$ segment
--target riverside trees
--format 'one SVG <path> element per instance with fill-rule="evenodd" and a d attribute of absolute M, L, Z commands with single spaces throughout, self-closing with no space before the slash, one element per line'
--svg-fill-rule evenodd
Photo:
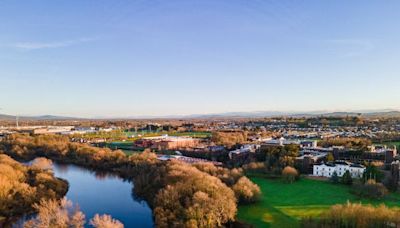
<path fill-rule="evenodd" d="M 64 198 L 58 201 L 53 199 L 49 200 L 42 199 L 39 204 L 34 205 L 37 211 L 37 215 L 33 218 L 27 221 L 23 224 L 24 228 L 45 228 L 49 227 L 66 228 L 83 228 L 86 222 L 84 213 L 80 211 L 79 207 L 73 205 L 71 201 Z M 102 215 L 96 214 L 90 221 L 91 225 L 96 228 L 122 228 L 125 226 L 119 221 L 114 219 L 108 215 Z"/>
<path fill-rule="evenodd" d="M 166 178 L 167 186 L 160 191 L 156 196 L 154 214 L 157 227 L 219 227 L 228 222 L 234 220 L 236 213 L 236 200 L 233 191 L 224 184 L 219 179 L 199 170 L 192 166 L 181 162 L 171 162 L 167 169 L 167 174 Z"/>
<path fill-rule="evenodd" d="M 64 196 L 68 188 L 67 182 L 54 177 L 53 172 L 35 167 L 31 167 L 23 165 L 4 154 L 0 154 L 0 216 L 4 217 L 8 220 L 12 219 L 26 213 L 30 213 L 36 210 L 35 209 L 34 205 L 43 199 L 58 199 Z"/>
<path fill-rule="evenodd" d="M 34 137 L 26 135 L 11 135 L 3 140 L 0 144 L 0 148 L 10 155 L 22 159 L 30 160 L 38 156 L 43 156 L 53 160 L 81 165 L 94 169 L 98 169 L 116 172 L 126 178 L 134 180 L 135 186 L 134 191 L 136 196 L 146 200 L 153 209 L 155 223 L 161 227 L 219 227 L 235 219 L 237 208 L 237 201 L 234 191 L 230 187 L 235 186 L 234 190 L 242 194 L 236 194 L 239 198 L 244 196 L 250 201 L 254 201 L 258 189 L 250 180 L 246 181 L 240 178 L 244 175 L 240 170 L 218 168 L 213 165 L 201 164 L 194 166 L 179 161 L 162 162 L 158 160 L 156 155 L 148 151 L 128 157 L 122 151 L 115 151 L 105 148 L 98 148 L 76 143 L 69 142 L 64 136 L 43 135 Z M 251 194 L 243 194 L 244 189 L 250 189 Z"/>

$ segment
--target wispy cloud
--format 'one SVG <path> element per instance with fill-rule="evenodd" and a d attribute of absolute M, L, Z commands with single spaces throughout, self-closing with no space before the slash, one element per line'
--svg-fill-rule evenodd
<path fill-rule="evenodd" d="M 49 42 L 19 42 L 12 45 L 13 47 L 24 50 L 33 50 L 42 49 L 59 48 L 66 47 L 83 43 L 89 42 L 97 39 L 95 38 L 78 38 L 80 39 L 65 40 L 61 41 Z"/>
<path fill-rule="evenodd" d="M 330 40 L 327 40 L 327 43 L 334 45 L 335 52 L 339 52 L 340 53 L 345 57 L 351 57 L 360 56 L 366 54 L 374 49 L 375 47 L 374 43 L 370 40 L 366 39 L 334 39 Z"/>

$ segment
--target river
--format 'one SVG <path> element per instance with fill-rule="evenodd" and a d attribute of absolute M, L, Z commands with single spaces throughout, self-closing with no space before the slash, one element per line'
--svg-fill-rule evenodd
<path fill-rule="evenodd" d="M 135 227 L 153 227 L 152 212 L 146 202 L 140 202 L 135 200 L 132 196 L 132 189 L 133 185 L 130 181 L 125 181 L 117 176 L 108 174 L 99 174 L 78 166 L 53 163 L 55 176 L 65 179 L 69 182 L 69 189 L 66 197 L 74 203 L 79 205 L 80 208 L 86 216 L 87 223 L 87 227 L 89 227 L 88 222 L 96 213 L 103 214 L 108 214 L 122 222 L 126 228 Z"/>

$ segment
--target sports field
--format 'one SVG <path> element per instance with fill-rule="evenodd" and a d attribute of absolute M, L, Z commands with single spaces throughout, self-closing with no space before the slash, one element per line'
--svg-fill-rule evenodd
<path fill-rule="evenodd" d="M 367 200 L 361 200 L 357 197 L 349 192 L 350 187 L 342 185 L 336 185 L 329 182 L 307 179 L 303 179 L 292 184 L 287 184 L 279 180 L 274 180 L 257 177 L 258 178 L 251 178 L 253 182 L 259 185 L 262 191 L 262 197 L 261 201 L 255 204 L 240 206 L 238 212 L 238 219 L 245 222 L 253 225 L 256 227 L 299 227 L 300 218 L 310 216 L 317 216 L 334 204 L 342 204 L 348 201 L 375 204 L 384 203 L 389 206 L 400 206 L 400 194 L 390 194 L 386 199 L 381 201 Z"/>
<path fill-rule="evenodd" d="M 386 142 L 382 144 L 384 144 L 391 147 L 392 146 L 396 146 L 398 150 L 399 148 L 400 150 L 400 141 L 393 141 L 391 142 Z"/>

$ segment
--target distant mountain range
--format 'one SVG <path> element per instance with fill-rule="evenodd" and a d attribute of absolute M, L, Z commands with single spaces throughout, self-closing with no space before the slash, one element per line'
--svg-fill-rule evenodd
<path fill-rule="evenodd" d="M 323 116 L 327 117 L 328 116 L 332 117 L 349 116 L 357 116 L 359 115 L 369 117 L 400 117 L 400 111 L 394 110 L 383 110 L 381 111 L 377 110 L 372 111 L 363 111 L 341 112 L 325 112 L 321 111 L 307 112 L 270 112 L 266 111 L 250 112 L 233 112 L 214 114 L 197 115 L 193 115 L 185 116 L 187 118 L 225 118 L 229 117 L 234 118 L 252 118 L 273 117 L 278 117 L 282 116 L 291 117 L 314 117 Z"/>
<path fill-rule="evenodd" d="M 108 118 L 91 118 L 93 119 L 169 119 L 167 118 L 176 119 L 194 119 L 237 118 L 251 118 L 274 117 L 286 116 L 289 117 L 309 117 L 328 116 L 332 117 L 347 116 L 357 116 L 359 115 L 367 117 L 400 117 L 400 111 L 394 110 L 367 110 L 363 111 L 341 112 L 325 112 L 321 111 L 307 112 L 286 112 L 268 111 L 246 112 L 231 112 L 211 114 L 178 115 L 160 116 L 138 116 L 134 117 Z M 39 116 L 20 116 L 19 119 L 22 120 L 71 120 L 90 119 L 90 118 L 68 117 L 63 116 L 47 115 L 43 115 Z M 10 115 L 0 114 L 0 120 L 15 120 L 17 117 Z"/>
<path fill-rule="evenodd" d="M 66 120 L 83 119 L 81 118 L 67 117 L 50 115 L 43 115 L 39 116 L 18 116 L 19 120 Z M 3 114 L 0 114 L 0 120 L 16 120 L 16 116 Z"/>

